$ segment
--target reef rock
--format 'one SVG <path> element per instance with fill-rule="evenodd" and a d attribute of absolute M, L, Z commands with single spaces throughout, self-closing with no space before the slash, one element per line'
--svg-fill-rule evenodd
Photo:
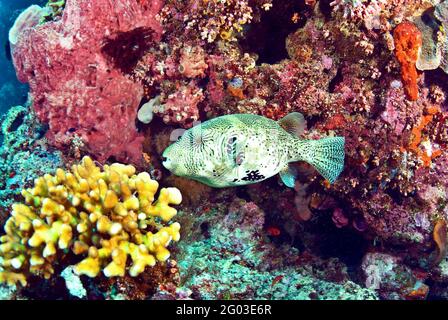
<path fill-rule="evenodd" d="M 430 289 L 424 282 L 426 278 L 426 273 L 418 270 L 413 270 L 404 264 L 400 258 L 387 254 L 376 252 L 366 253 L 363 259 L 362 267 L 365 277 L 365 284 L 367 288 L 373 289 L 378 291 L 381 298 L 385 299 L 414 300 L 422 300 L 426 298 Z"/>

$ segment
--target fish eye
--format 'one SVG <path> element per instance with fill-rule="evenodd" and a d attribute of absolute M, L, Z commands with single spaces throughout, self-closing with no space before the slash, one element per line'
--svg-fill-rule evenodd
<path fill-rule="evenodd" d="M 162 161 L 164 162 L 168 160 L 168 158 L 164 156 L 162 156 Z"/>

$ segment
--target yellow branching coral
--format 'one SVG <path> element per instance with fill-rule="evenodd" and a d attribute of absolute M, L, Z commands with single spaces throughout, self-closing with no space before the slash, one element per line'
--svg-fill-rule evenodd
<path fill-rule="evenodd" d="M 83 157 L 81 164 L 72 166 L 71 173 L 58 168 L 55 175 L 46 175 L 35 180 L 35 187 L 21 191 L 25 199 L 25 204 L 14 204 L 11 215 L 4 227 L 6 234 L 0 237 L 0 282 L 19 283 L 26 285 L 27 275 L 34 274 L 48 278 L 54 273 L 53 264 L 69 251 L 86 257 L 73 268 L 77 274 L 95 277 L 102 271 L 106 277 L 124 276 L 127 270 L 131 276 L 136 276 L 144 271 L 147 266 L 154 266 L 157 261 L 165 261 L 171 255 L 167 248 L 171 241 L 178 241 L 180 237 L 180 226 L 177 222 L 169 223 L 178 211 L 169 205 L 179 204 L 182 199 L 179 189 L 173 188 L 162 188 L 156 202 L 154 198 L 159 184 L 145 172 L 136 174 L 133 166 L 116 163 L 99 168 L 89 157 Z"/>

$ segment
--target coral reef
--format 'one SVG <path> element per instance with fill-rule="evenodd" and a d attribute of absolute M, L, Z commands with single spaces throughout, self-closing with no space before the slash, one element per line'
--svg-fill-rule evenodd
<path fill-rule="evenodd" d="M 84 1 L 70 0 L 66 2 L 61 19 L 45 23 L 23 31 L 13 49 L 13 58 L 19 80 L 30 84 L 33 107 L 42 122 L 49 125 L 47 136 L 51 144 L 61 147 L 70 146 L 75 138 L 81 139 L 84 149 L 102 162 L 112 156 L 119 160 L 141 162 L 141 143 L 143 138 L 138 134 L 135 125 L 137 109 L 143 94 L 141 86 L 131 81 L 113 65 L 113 58 L 102 52 L 103 47 L 110 49 L 106 53 L 120 54 L 119 48 L 126 44 L 130 46 L 139 45 L 135 41 L 156 41 L 160 39 L 161 28 L 155 17 L 162 4 L 158 1 L 134 2 L 121 6 L 106 0 L 96 1 L 92 4 Z M 112 15 L 121 19 L 109 19 Z M 135 34 L 135 30 L 142 31 Z M 150 39 L 146 38 L 150 34 Z"/>
<path fill-rule="evenodd" d="M 29 5 L 29 3 L 24 3 L 24 1 L 16 1 L 12 2 L 2 2 L 0 5 L 0 42 L 4 45 L 0 53 L 0 68 L 2 71 L 0 79 L 0 116 L 6 113 L 11 106 L 24 104 L 26 102 L 28 90 L 28 86 L 19 82 L 17 79 L 14 67 L 11 61 L 11 48 L 13 45 L 8 41 L 9 34 L 15 20 L 22 12 L 24 6 Z M 10 32 L 14 35 L 14 30 Z"/>
<path fill-rule="evenodd" d="M 398 0 L 272 1 L 268 0 L 148 1 L 49 1 L 44 20 L 16 24 L 21 27 L 14 30 L 13 61 L 20 80 L 29 83 L 32 108 L 42 124 L 42 131 L 28 108 L 13 108 L 5 119 L 0 162 L 0 215 L 4 216 L 22 188 L 30 188 L 31 180 L 42 175 L 37 186 L 57 178 L 44 175 L 87 154 L 110 170 L 116 167 L 107 164 L 117 160 L 150 172 L 142 175 L 179 188 L 186 197 L 177 217 L 182 226 L 182 241 L 172 253 L 174 257 L 132 278 L 123 268 L 123 261 L 129 253 L 133 260 L 135 246 L 110 241 L 88 240 L 92 251 L 82 247 L 82 264 L 77 256 L 66 263 L 67 250 L 60 250 L 58 242 L 68 222 L 58 219 L 57 211 L 43 217 L 43 226 L 29 224 L 29 228 L 46 226 L 56 234 L 47 250 L 57 254 L 43 257 L 44 243 L 39 248 L 25 247 L 25 259 L 17 272 L 50 275 L 57 261 L 64 265 L 76 265 L 73 270 L 95 276 L 102 270 L 123 277 L 80 279 L 87 294 L 70 294 L 77 297 L 113 299 L 271 299 L 405 299 L 448 298 L 447 228 L 448 146 L 447 0 Z M 308 124 L 301 137 L 316 140 L 324 136 L 345 136 L 346 165 L 339 179 L 331 186 L 303 162 L 295 165 L 299 177 L 294 189 L 286 189 L 275 177 L 251 186 L 220 191 L 171 175 L 161 167 L 161 154 L 168 144 L 198 122 L 225 114 L 251 113 L 277 120 L 292 112 L 302 112 Z M 111 192 L 93 201 L 110 221 L 99 234 L 100 239 L 120 224 L 130 241 L 140 226 L 134 214 L 130 215 L 138 227 L 130 228 L 127 222 L 104 207 L 116 201 Z M 80 210 L 70 211 L 72 236 L 60 243 L 71 250 L 80 236 L 90 239 L 90 228 L 78 230 L 90 207 Z M 8 272 L 21 262 L 7 252 Z M 45 264 L 31 267 L 32 252 L 37 252 Z M 24 206 L 15 205 L 13 212 L 18 218 L 26 214 Z M 42 208 L 27 194 L 30 211 Z M 34 235 L 18 231 L 28 241 Z M 13 222 L 7 223 L 8 230 L 17 230 Z M 48 125 L 47 140 L 40 137 Z M 44 283 L 55 285 L 52 278 Z"/>
<path fill-rule="evenodd" d="M 17 299 L 15 289 L 13 286 L 0 285 L 0 300 L 10 300 Z"/>
<path fill-rule="evenodd" d="M 423 282 L 426 278 L 424 273 L 412 270 L 408 267 L 400 263 L 400 259 L 391 255 L 379 253 L 368 253 L 363 260 L 362 266 L 366 279 L 366 287 L 374 289 L 378 291 L 383 299 L 390 299 L 397 300 L 401 299 L 418 300 L 426 299 L 430 288 Z"/>
<path fill-rule="evenodd" d="M 127 270 L 131 276 L 136 276 L 143 272 L 146 266 L 154 266 L 157 261 L 165 261 L 171 256 L 166 247 L 173 241 L 179 241 L 179 223 L 166 224 L 176 215 L 176 210 L 169 205 L 181 203 L 181 194 L 176 188 L 162 188 L 157 200 L 153 203 L 158 184 L 145 173 L 135 174 L 135 167 L 118 163 L 104 166 L 102 170 L 88 157 L 84 157 L 81 164 L 73 166 L 70 173 L 58 168 L 54 176 L 49 175 L 36 179 L 34 187 L 21 191 L 26 203 L 14 203 L 10 217 L 5 224 L 5 234 L 1 238 L 0 253 L 2 270 L 0 274 L 0 282 L 27 284 L 27 275 L 34 274 L 49 278 L 54 272 L 54 264 L 60 260 L 63 252 L 69 250 L 76 255 L 88 256 L 74 266 L 74 272 L 79 275 L 97 276 L 101 270 L 106 277 L 123 276 Z M 131 258 L 132 264 L 127 266 L 128 254 Z"/>
<path fill-rule="evenodd" d="M 235 38 L 235 34 L 242 31 L 244 25 L 250 23 L 253 18 L 253 9 L 250 4 L 250 1 L 244 0 L 229 0 L 221 1 L 214 0 L 205 2 L 189 1 L 183 4 L 176 1 L 168 1 L 162 11 L 162 16 L 166 23 L 175 23 L 172 19 L 181 22 L 183 27 L 183 32 L 189 36 L 197 37 L 210 43 L 218 39 L 231 40 Z M 261 2 L 260 6 L 267 10 L 272 4 L 268 1 Z"/>
<path fill-rule="evenodd" d="M 448 27 L 448 3 L 445 1 L 442 2 L 427 10 L 420 16 L 414 17 L 414 22 L 422 34 L 422 47 L 418 55 L 417 66 L 418 70 L 433 70 L 439 67 L 447 73 L 448 73 L 448 63 L 446 56 L 448 52 L 446 28 Z"/>
<path fill-rule="evenodd" d="M 228 209 L 222 205 L 207 212 L 205 219 L 210 227 L 206 235 L 193 242 L 184 242 L 180 245 L 181 253 L 178 260 L 184 285 L 171 294 L 178 294 L 191 291 L 191 297 L 197 299 L 304 299 L 308 300 L 317 299 L 377 299 L 376 294 L 368 289 L 364 289 L 349 280 L 345 266 L 336 259 L 324 260 L 301 253 L 287 245 L 276 247 L 271 243 L 267 243 L 263 236 L 263 229 L 265 214 L 256 204 L 236 198 L 230 205 Z M 210 250 L 216 252 L 213 256 L 209 255 Z"/>
<path fill-rule="evenodd" d="M 1 128 L 2 139 L 2 143 L 0 147 L 0 222 L 4 222 L 11 204 L 19 198 L 21 189 L 29 186 L 38 177 L 53 171 L 58 167 L 63 165 L 62 155 L 59 151 L 54 150 L 47 146 L 45 141 L 42 137 L 44 130 L 43 126 L 37 122 L 35 116 L 28 106 L 14 106 L 3 116 Z"/>

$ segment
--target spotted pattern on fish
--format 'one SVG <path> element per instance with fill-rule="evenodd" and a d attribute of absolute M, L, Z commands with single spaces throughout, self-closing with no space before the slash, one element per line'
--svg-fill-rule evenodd
<path fill-rule="evenodd" d="M 298 161 L 306 161 L 315 166 L 322 175 L 331 182 L 335 180 L 342 170 L 344 162 L 344 137 L 325 138 L 318 140 L 303 140 L 287 131 L 277 122 L 261 116 L 248 114 L 235 114 L 218 117 L 205 122 L 186 131 L 182 137 L 167 148 L 162 155 L 165 159 L 163 165 L 174 174 L 190 178 L 214 187 L 224 187 L 242 185 L 259 182 L 276 174 L 288 167 L 288 163 Z M 289 120 L 295 120 L 291 116 Z"/>

